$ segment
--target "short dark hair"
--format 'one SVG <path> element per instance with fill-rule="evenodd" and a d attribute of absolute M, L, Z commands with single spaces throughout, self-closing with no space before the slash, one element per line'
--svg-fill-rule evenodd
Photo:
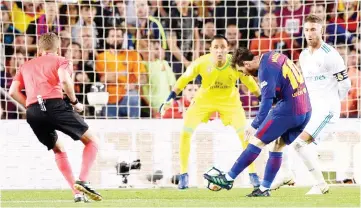
<path fill-rule="evenodd" d="M 315 23 L 322 24 L 323 22 L 323 20 L 319 17 L 313 14 L 308 15 L 305 19 L 305 24 L 306 22 Z"/>
<path fill-rule="evenodd" d="M 218 34 L 216 35 L 212 38 L 210 42 L 212 43 L 215 39 L 216 40 L 222 39 L 226 40 L 228 46 L 229 42 L 228 39 L 223 35 Z"/>
<path fill-rule="evenodd" d="M 87 8 L 87 9 L 90 8 L 90 9 L 93 8 L 97 8 L 93 6 L 97 5 L 96 4 L 95 2 L 87 0 L 83 0 L 85 1 L 81 1 L 80 4 L 80 9 Z"/>
<path fill-rule="evenodd" d="M 234 69 L 236 66 L 236 65 L 240 66 L 244 66 L 243 62 L 245 61 L 249 61 L 253 60 L 254 56 L 249 49 L 245 48 L 237 48 L 233 54 L 232 61 L 231 60 L 231 65 Z"/>

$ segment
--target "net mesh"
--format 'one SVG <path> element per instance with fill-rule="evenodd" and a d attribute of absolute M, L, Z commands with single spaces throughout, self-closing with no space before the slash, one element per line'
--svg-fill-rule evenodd
<path fill-rule="evenodd" d="M 59 35 L 61 42 L 61 55 L 73 61 L 76 97 L 87 106 L 82 115 L 86 118 L 160 118 L 157 110 L 170 91 L 171 87 L 192 61 L 209 51 L 211 38 L 216 34 L 223 34 L 230 40 L 230 52 L 240 46 L 249 47 L 256 56 L 273 49 L 285 54 L 297 64 L 300 52 L 305 46 L 305 40 L 302 35 L 303 20 L 308 14 L 313 13 L 325 19 L 325 31 L 324 40 L 336 48 L 345 60 L 352 83 L 352 88 L 346 100 L 342 102 L 342 111 L 341 116 L 347 118 L 360 117 L 360 2 L 347 0 L 334 2 L 326 0 L 312 1 L 297 0 L 289 1 L 255 1 L 185 0 L 163 1 L 129 0 L 83 1 L 50 1 L 31 0 L 27 1 L 1 1 L 1 45 L 0 49 L 1 73 L 1 103 L 0 114 L 2 119 L 16 119 L 25 118 L 24 109 L 11 99 L 7 93 L 17 69 L 26 61 L 37 56 L 37 39 L 41 34 L 51 31 Z M 244 109 L 248 118 L 254 116 L 258 109 L 259 104 L 256 98 L 250 94 L 245 86 L 240 83 L 239 90 Z M 94 107 L 93 103 L 89 104 L 88 92 L 99 91 L 109 92 L 108 105 Z M 181 95 L 177 105 L 185 105 L 199 87 L 196 80 L 196 85 L 188 85 Z M 167 114 L 167 118 L 181 118 L 183 112 L 177 108 Z M 102 83 L 104 88 L 94 87 L 95 83 Z"/>

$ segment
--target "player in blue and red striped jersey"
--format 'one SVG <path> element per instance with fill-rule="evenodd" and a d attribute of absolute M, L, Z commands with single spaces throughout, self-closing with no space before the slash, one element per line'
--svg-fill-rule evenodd
<path fill-rule="evenodd" d="M 311 106 L 306 86 L 302 75 L 296 65 L 284 55 L 273 51 L 266 53 L 261 57 L 255 56 L 247 49 L 241 48 L 236 50 L 233 56 L 232 65 L 238 70 L 246 74 L 254 76 L 258 76 L 261 88 L 261 102 L 259 112 L 249 128 L 246 131 L 246 138 L 250 140 L 248 146 L 242 153 L 228 173 L 215 176 L 204 174 L 204 177 L 209 181 L 223 188 L 232 189 L 234 179 L 250 164 L 258 157 L 263 147 L 268 144 L 276 140 L 273 150 L 269 154 L 269 158 L 265 170 L 265 175 L 261 186 L 248 195 L 249 197 L 270 196 L 270 187 L 281 165 L 282 159 L 282 148 L 286 145 L 291 144 L 303 130 L 311 117 Z M 274 99 L 277 100 L 275 107 L 271 110 Z"/>

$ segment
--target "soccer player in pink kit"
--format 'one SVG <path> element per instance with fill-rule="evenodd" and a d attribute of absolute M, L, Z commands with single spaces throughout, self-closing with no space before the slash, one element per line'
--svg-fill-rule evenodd
<path fill-rule="evenodd" d="M 39 52 L 40 56 L 24 63 L 20 68 L 15 76 L 10 89 L 10 96 L 27 108 L 26 113 L 27 121 L 33 130 L 39 141 L 49 149 L 54 151 L 56 164 L 71 188 L 74 195 L 74 202 L 89 201 L 80 193 L 82 192 L 92 199 L 98 201 L 102 200 L 102 196 L 93 189 L 87 181 L 90 170 L 96 158 L 98 148 L 96 136 L 90 131 L 88 126 L 76 111 L 83 112 L 83 105 L 76 99 L 71 76 L 73 67 L 71 62 L 63 57 L 57 55 L 59 48 L 59 39 L 55 33 L 48 33 L 41 35 L 39 41 Z M 68 135 L 74 140 L 80 140 L 85 146 L 83 152 L 81 170 L 79 180 L 75 181 L 71 167 L 66 153 L 58 138 L 56 130 L 60 131 Z M 63 100 L 63 94 L 62 89 L 69 99 L 71 104 L 67 103 Z M 25 88 L 26 96 L 20 91 Z"/>
<path fill-rule="evenodd" d="M 306 86 L 302 75 L 297 67 L 293 62 L 284 55 L 273 51 L 265 53 L 262 57 L 255 56 L 247 49 L 241 48 L 236 51 L 232 60 L 232 64 L 240 71 L 246 74 L 254 76 L 258 76 L 261 88 L 261 102 L 259 112 L 249 128 L 246 130 L 245 137 L 250 138 L 249 145 L 242 153 L 228 173 L 215 176 L 204 174 L 205 179 L 223 188 L 228 189 L 232 188 L 234 179 L 250 164 L 258 157 L 263 147 L 276 140 L 273 150 L 270 151 L 269 156 L 265 170 L 265 175 L 260 187 L 254 190 L 248 197 L 266 197 L 270 196 L 270 187 L 281 165 L 282 159 L 282 150 L 285 145 L 289 145 L 301 134 L 308 122 L 311 116 L 311 106 Z M 277 101 L 275 107 L 271 110 L 274 101 Z"/>

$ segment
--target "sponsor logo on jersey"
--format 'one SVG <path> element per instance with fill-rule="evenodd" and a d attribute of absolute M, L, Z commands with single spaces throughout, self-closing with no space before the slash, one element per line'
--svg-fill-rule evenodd
<path fill-rule="evenodd" d="M 307 89 L 305 88 L 301 88 L 303 89 L 299 89 L 291 95 L 293 96 L 291 97 L 296 97 L 307 93 Z"/>
<path fill-rule="evenodd" d="M 226 89 L 231 88 L 231 86 L 218 81 L 217 81 L 212 85 L 211 84 L 210 89 Z"/>
<path fill-rule="evenodd" d="M 318 76 L 306 77 L 306 80 L 309 81 L 321 81 L 326 79 L 326 76 L 325 75 L 322 75 Z"/>

